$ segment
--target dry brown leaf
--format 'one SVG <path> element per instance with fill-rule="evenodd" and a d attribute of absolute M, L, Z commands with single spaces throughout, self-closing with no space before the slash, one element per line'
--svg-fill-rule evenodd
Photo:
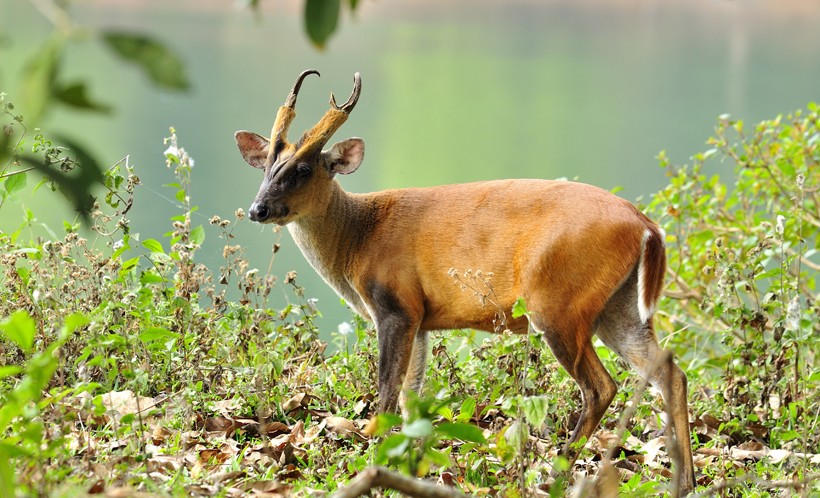
<path fill-rule="evenodd" d="M 620 439 L 616 433 L 604 430 L 598 430 L 594 435 L 594 440 L 597 440 L 601 449 L 605 452 L 611 447 L 620 444 Z"/>
<path fill-rule="evenodd" d="M 702 469 L 708 468 L 713 465 L 717 457 L 715 456 L 704 456 L 694 455 L 693 460 L 695 467 Z"/>
<path fill-rule="evenodd" d="M 221 400 L 214 403 L 213 407 L 215 411 L 226 417 L 230 417 L 232 414 L 241 409 L 241 402 L 237 399 L 233 398 L 231 399 Z"/>
<path fill-rule="evenodd" d="M 242 470 L 232 471 L 224 472 L 214 475 L 211 479 L 213 483 L 220 483 L 233 480 L 240 479 L 246 477 L 247 472 Z"/>
<path fill-rule="evenodd" d="M 723 451 L 717 448 L 709 448 L 701 447 L 696 450 L 695 453 L 709 456 L 713 456 L 716 457 L 721 455 Z"/>
<path fill-rule="evenodd" d="M 299 408 L 307 407 L 309 400 L 309 396 L 305 393 L 299 393 L 287 400 L 282 406 L 282 410 L 287 413 Z"/>
<path fill-rule="evenodd" d="M 253 491 L 261 493 L 278 493 L 282 494 L 288 492 L 293 486 L 279 481 L 267 480 L 259 481 L 246 483 L 242 486 L 245 491 Z"/>
<path fill-rule="evenodd" d="M 345 437 L 352 437 L 361 442 L 367 439 L 363 433 L 359 430 L 351 420 L 341 417 L 332 416 L 326 418 L 326 427 L 329 432 Z"/>
<path fill-rule="evenodd" d="M 646 465 L 656 465 L 660 453 L 662 448 L 665 448 L 665 437 L 661 436 L 650 440 L 645 443 L 642 448 L 644 455 L 643 463 Z"/>
<path fill-rule="evenodd" d="M 747 441 L 738 445 L 736 448 L 746 451 L 761 451 L 765 449 L 763 444 L 758 441 Z"/>
<path fill-rule="evenodd" d="M 184 462 L 179 455 L 158 455 L 147 459 L 147 466 L 148 472 L 158 472 L 163 471 L 170 474 L 177 472 L 182 468 Z"/>
<path fill-rule="evenodd" d="M 354 415 L 359 416 L 363 415 L 369 406 L 370 402 L 364 399 L 360 399 L 354 406 L 352 412 Z"/>
<path fill-rule="evenodd" d="M 213 465 L 220 465 L 224 463 L 232 455 L 219 449 L 206 449 L 199 451 L 198 455 L 200 461 L 206 464 Z"/>
<path fill-rule="evenodd" d="M 290 429 L 292 430 L 288 439 L 291 442 L 295 442 L 303 439 L 305 433 L 304 422 L 300 420 Z"/>
<path fill-rule="evenodd" d="M 275 460 L 268 452 L 264 451 L 260 448 L 246 452 L 243 462 L 249 465 L 255 465 L 260 468 L 267 468 L 275 464 Z"/>
<path fill-rule="evenodd" d="M 324 419 L 317 424 L 313 425 L 309 428 L 305 430 L 302 440 L 297 443 L 299 444 L 308 444 L 312 443 L 317 440 L 322 431 L 326 425 L 326 419 Z"/>
<path fill-rule="evenodd" d="M 225 417 L 213 417 L 204 420 L 204 429 L 209 432 L 224 432 L 226 433 L 233 430 L 235 426 L 233 419 Z"/>
<path fill-rule="evenodd" d="M 147 498 L 153 495 L 151 495 L 146 493 L 140 492 L 131 488 L 125 487 L 114 487 L 116 488 L 111 488 L 106 491 L 105 496 L 108 498 Z"/>
<path fill-rule="evenodd" d="M 173 433 L 172 431 L 160 425 L 156 425 L 152 431 L 151 437 L 153 444 L 158 445 L 163 445 L 166 441 Z"/>
<path fill-rule="evenodd" d="M 261 424 L 259 427 L 259 433 L 263 435 L 274 436 L 283 433 L 289 432 L 290 428 L 285 424 L 281 422 L 275 421 L 269 423 Z"/>
<path fill-rule="evenodd" d="M 618 471 L 613 466 L 607 462 L 603 462 L 605 463 L 602 465 L 595 483 L 595 493 L 598 498 L 617 498 L 620 479 Z"/>
<path fill-rule="evenodd" d="M 283 470 L 278 473 L 279 477 L 286 480 L 294 479 L 303 481 L 304 477 L 300 470 L 293 464 L 287 464 Z"/>
<path fill-rule="evenodd" d="M 452 472 L 444 471 L 439 476 L 438 484 L 450 487 L 456 487 L 456 476 Z"/>
<path fill-rule="evenodd" d="M 121 416 L 128 414 L 136 414 L 140 412 L 144 413 L 155 406 L 153 398 L 137 396 L 129 389 L 124 391 L 113 391 L 102 395 L 102 403 L 108 410 L 112 410 L 116 412 Z"/>
<path fill-rule="evenodd" d="M 778 464 L 786 460 L 793 455 L 793 452 L 787 450 L 781 449 L 772 449 L 768 451 L 768 456 L 773 464 Z"/>
<path fill-rule="evenodd" d="M 105 489 L 105 481 L 101 479 L 98 479 L 90 488 L 89 487 L 88 494 L 98 494 L 102 493 Z"/>

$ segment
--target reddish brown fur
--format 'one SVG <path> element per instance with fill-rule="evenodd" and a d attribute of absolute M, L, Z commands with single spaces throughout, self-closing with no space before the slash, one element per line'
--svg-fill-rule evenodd
<path fill-rule="evenodd" d="M 614 397 L 616 386 L 597 356 L 591 342 L 594 333 L 656 385 L 662 386 L 672 413 L 674 433 L 685 459 L 678 484 L 684 493 L 692 490 L 694 478 L 689 437 L 685 375 L 676 365 L 653 367 L 660 351 L 650 317 L 641 317 L 639 301 L 650 311 L 660 296 L 665 269 L 665 252 L 661 230 L 630 203 L 600 188 L 575 182 L 538 180 L 503 180 L 357 194 L 345 193 L 333 176 L 355 171 L 362 159 L 364 143 L 358 138 L 340 142 L 324 153 L 312 152 L 324 145 L 335 126 L 346 119 L 341 110 L 333 109 L 296 147 L 275 135 L 278 153 L 271 154 L 267 139 L 247 132 L 237 132 L 237 142 L 246 160 L 267 173 L 250 213 L 253 219 L 287 225 L 297 244 L 316 270 L 357 312 L 375 323 L 379 341 L 379 379 L 380 411 L 396 410 L 402 385 L 417 390 L 423 375 L 428 331 L 467 328 L 495 331 L 499 315 L 506 317 L 509 329 L 526 333 L 527 321 L 508 318 L 514 302 L 522 296 L 529 308 L 531 325 L 543 334 L 556 357 L 579 384 L 584 402 L 581 416 L 564 452 L 571 461 L 578 455 L 574 443 L 590 436 Z M 286 129 L 294 112 L 281 112 L 274 129 Z M 483 277 L 453 280 L 452 269 L 462 276 L 465 271 L 482 272 Z M 310 167 L 308 176 L 295 176 Z M 461 288 L 466 282 L 473 290 Z"/>

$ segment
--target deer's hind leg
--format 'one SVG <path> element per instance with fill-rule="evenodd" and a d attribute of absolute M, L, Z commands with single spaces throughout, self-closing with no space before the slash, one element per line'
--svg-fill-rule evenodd
<path fill-rule="evenodd" d="M 634 272 L 630 277 L 608 302 L 598 321 L 597 335 L 606 345 L 620 356 L 644 378 L 661 391 L 671 417 L 671 421 L 674 437 L 680 453 L 682 466 L 678 483 L 682 495 L 694 490 L 694 474 L 688 416 L 687 381 L 685 373 L 672 361 L 661 361 L 663 351 L 658 343 L 653 326 L 652 317 L 644 323 L 640 318 L 637 306 L 637 278 Z"/>
<path fill-rule="evenodd" d="M 555 357 L 573 378 L 581 390 L 583 404 L 578 422 L 562 452 L 571 465 L 577 458 L 582 448 L 578 446 L 580 441 L 587 441 L 597 427 L 616 394 L 617 387 L 614 381 L 601 362 L 592 344 L 590 326 L 585 324 L 583 320 L 576 321 L 574 326 L 568 326 L 569 320 L 563 320 L 560 325 L 538 317 L 538 313 L 533 313 L 533 327 L 543 334 Z"/>
<path fill-rule="evenodd" d="M 411 391 L 420 395 L 426 373 L 428 353 L 428 331 L 422 330 L 417 330 L 410 355 L 409 365 L 403 383 L 399 403 L 403 412 L 406 410 L 406 392 Z M 407 417 L 407 413 L 402 413 Z"/>

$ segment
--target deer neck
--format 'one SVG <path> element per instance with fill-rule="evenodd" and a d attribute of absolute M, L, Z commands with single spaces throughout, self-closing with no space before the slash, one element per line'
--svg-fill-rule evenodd
<path fill-rule="evenodd" d="M 354 244 L 362 238 L 356 236 L 357 219 L 363 210 L 355 198 L 343 190 L 336 180 L 331 182 L 330 193 L 325 204 L 291 222 L 287 227 L 296 244 L 314 269 L 338 294 L 362 316 L 369 316 L 358 295 L 351 286 L 348 271 L 350 259 L 355 252 Z"/>

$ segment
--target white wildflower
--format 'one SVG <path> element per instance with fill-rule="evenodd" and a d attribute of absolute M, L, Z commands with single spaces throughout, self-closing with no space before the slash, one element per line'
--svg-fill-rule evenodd
<path fill-rule="evenodd" d="M 799 296 L 795 296 L 788 305 L 786 319 L 787 325 L 790 330 L 798 330 L 800 326 L 801 308 L 799 300 Z"/>
<path fill-rule="evenodd" d="M 782 215 L 778 215 L 777 218 L 776 225 L 775 229 L 776 233 L 781 235 L 784 233 L 785 225 L 786 218 Z"/>
<path fill-rule="evenodd" d="M 343 322 L 339 324 L 338 323 L 337 329 L 338 333 L 343 336 L 347 336 L 353 332 L 353 328 L 351 324 L 347 322 Z"/>

